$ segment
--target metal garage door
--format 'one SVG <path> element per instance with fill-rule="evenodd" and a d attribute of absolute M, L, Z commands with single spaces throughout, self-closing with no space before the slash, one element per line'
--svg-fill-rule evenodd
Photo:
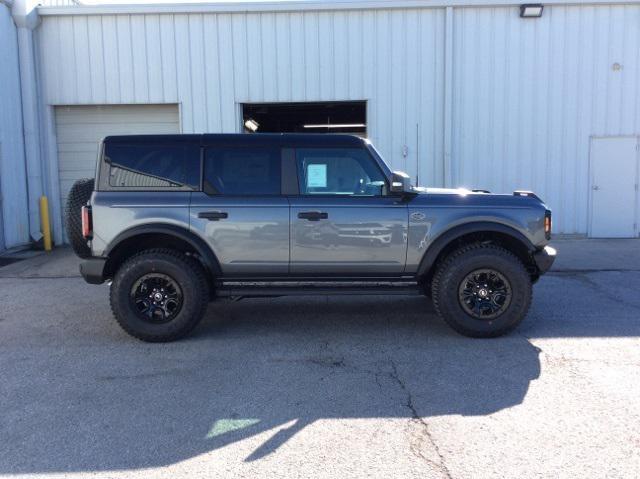
<path fill-rule="evenodd" d="M 94 177 L 98 143 L 104 136 L 130 134 L 167 134 L 180 132 L 178 105 L 106 105 L 104 106 L 60 106 L 55 109 L 61 203 L 63 211 L 69 189 L 77 179 Z"/>

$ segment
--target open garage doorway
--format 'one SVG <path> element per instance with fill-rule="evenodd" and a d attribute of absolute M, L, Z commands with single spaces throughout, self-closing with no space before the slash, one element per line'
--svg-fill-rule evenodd
<path fill-rule="evenodd" d="M 308 133 L 346 133 L 366 137 L 366 101 L 343 101 L 339 102 L 310 102 L 242 104 L 244 132 L 275 133 L 287 132 Z"/>

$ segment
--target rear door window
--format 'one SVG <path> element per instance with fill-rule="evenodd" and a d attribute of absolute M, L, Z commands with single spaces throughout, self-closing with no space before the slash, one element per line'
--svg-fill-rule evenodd
<path fill-rule="evenodd" d="M 126 144 L 115 143 L 105 145 L 105 161 L 109 166 L 109 183 L 111 187 L 160 189 L 172 188 L 197 187 L 199 183 L 199 145 L 180 144 L 176 145 Z"/>
<path fill-rule="evenodd" d="M 203 189 L 205 193 L 210 194 L 254 196 L 259 195 L 279 195 L 281 191 L 281 157 L 279 148 L 265 148 L 261 147 L 251 148 L 209 148 L 205 150 L 204 173 Z"/>

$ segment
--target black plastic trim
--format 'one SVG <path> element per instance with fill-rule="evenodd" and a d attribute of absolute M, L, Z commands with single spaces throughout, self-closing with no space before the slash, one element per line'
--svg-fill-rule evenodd
<path fill-rule="evenodd" d="M 419 295 L 424 294 L 415 279 L 401 282 L 395 281 L 374 282 L 368 281 L 345 281 L 341 280 L 330 282 L 306 281 L 261 281 L 239 282 L 235 281 L 227 282 L 221 282 L 215 289 L 216 295 L 226 297 L 240 296 L 245 297 L 278 296 L 323 295 L 364 295 L 368 294 L 375 295 Z"/>
<path fill-rule="evenodd" d="M 434 264 L 441 252 L 453 241 L 465 235 L 473 233 L 490 232 L 502 233 L 510 236 L 524 245 L 530 253 L 533 253 L 536 249 L 529 239 L 513 228 L 499 223 L 485 221 L 483 222 L 474 222 L 461 225 L 446 231 L 436 238 L 427 250 L 422 259 L 417 272 L 418 276 L 426 274 Z"/>
<path fill-rule="evenodd" d="M 202 259 L 206 267 L 213 276 L 220 276 L 222 272 L 219 262 L 217 258 L 207 243 L 195 234 L 181 227 L 167 224 L 149 224 L 131 228 L 121 233 L 110 243 L 105 252 L 105 256 L 110 256 L 113 251 L 124 241 L 133 237 L 146 234 L 165 234 L 173 236 L 190 244 Z"/>
<path fill-rule="evenodd" d="M 540 274 L 544 274 L 550 269 L 554 262 L 556 257 L 556 250 L 549 246 L 545 246 L 543 249 L 538 251 L 533 254 L 533 257 Z"/>
<path fill-rule="evenodd" d="M 287 196 L 299 195 L 299 187 L 296 166 L 295 150 L 292 148 L 283 148 L 282 153 L 281 187 L 282 195 Z"/>
<path fill-rule="evenodd" d="M 81 262 L 79 268 L 81 274 L 85 281 L 90 284 L 100 284 L 104 283 L 104 270 L 107 259 L 105 258 L 89 258 Z"/>

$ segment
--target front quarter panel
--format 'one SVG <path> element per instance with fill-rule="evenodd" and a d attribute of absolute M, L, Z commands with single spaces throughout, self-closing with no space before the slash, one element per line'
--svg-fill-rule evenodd
<path fill-rule="evenodd" d="M 547 242 L 544 232 L 544 220 L 545 206 L 536 199 L 527 197 L 516 197 L 509 195 L 492 195 L 471 193 L 449 194 L 419 194 L 409 205 L 409 228 L 406 273 L 416 273 L 425 253 L 441 235 L 453 228 L 470 223 L 483 222 L 496 223 L 510 228 L 522 234 L 536 248 L 544 246 Z"/>

